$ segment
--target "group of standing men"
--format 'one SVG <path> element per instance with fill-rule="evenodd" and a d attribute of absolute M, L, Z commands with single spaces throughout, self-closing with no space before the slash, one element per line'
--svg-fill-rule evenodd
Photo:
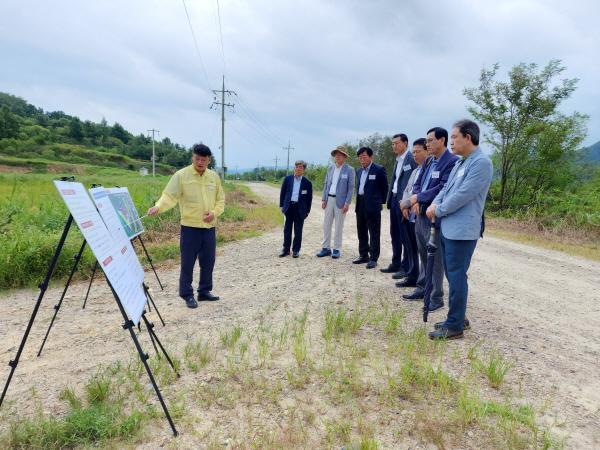
<path fill-rule="evenodd" d="M 449 286 L 449 310 L 446 320 L 436 323 L 429 336 L 433 339 L 454 339 L 463 337 L 463 330 L 470 325 L 466 315 L 467 296 L 468 292 L 467 273 L 477 241 L 483 233 L 484 223 L 483 211 L 493 172 L 491 160 L 479 148 L 480 129 L 474 121 L 460 120 L 453 125 L 450 136 L 451 152 L 448 148 L 448 131 L 440 127 L 430 128 L 426 137 L 415 140 L 410 151 L 408 138 L 404 133 L 393 135 L 392 145 L 396 160 L 389 185 L 385 168 L 373 161 L 373 149 L 362 146 L 357 152 L 360 167 L 356 171 L 345 162 L 349 154 L 344 147 L 339 147 L 331 152 L 335 162 L 327 171 L 322 197 L 322 207 L 325 211 L 322 248 L 315 256 L 339 258 L 341 254 L 343 223 L 355 191 L 356 195 L 355 210 L 360 254 L 353 264 L 366 264 L 367 269 L 376 268 L 380 252 L 381 210 L 384 203 L 390 211 L 390 231 L 392 246 L 392 261 L 380 272 L 391 273 L 397 287 L 414 287 L 414 292 L 402 295 L 405 300 L 421 300 L 425 296 L 427 248 L 432 226 L 440 229 L 441 233 L 434 233 L 434 244 L 439 249 L 434 256 L 430 282 L 432 287 L 428 311 L 436 311 L 444 306 L 443 278 L 445 273 Z M 284 243 L 280 258 L 291 254 L 298 258 L 301 246 L 303 222 L 309 213 L 312 200 L 312 184 L 303 174 L 307 164 L 303 161 L 296 161 L 294 175 L 286 177 L 281 187 L 280 206 L 285 216 Z M 333 248 L 331 244 L 331 231 L 334 224 Z M 292 245 L 292 227 L 295 235 Z"/>

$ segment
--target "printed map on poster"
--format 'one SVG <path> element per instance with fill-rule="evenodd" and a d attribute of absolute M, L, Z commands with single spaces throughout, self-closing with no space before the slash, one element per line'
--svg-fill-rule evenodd
<path fill-rule="evenodd" d="M 127 235 L 130 240 L 145 231 L 129 192 L 127 188 L 123 187 L 124 188 L 109 188 L 108 191 L 110 200 Z"/>
<path fill-rule="evenodd" d="M 90 195 L 112 238 L 117 242 L 135 277 L 134 282 L 142 284 L 144 277 L 144 271 L 141 265 L 128 236 L 127 235 L 115 209 L 109 198 L 108 190 L 103 187 L 89 188 Z"/>
<path fill-rule="evenodd" d="M 57 189 L 106 276 L 119 298 L 129 318 L 137 325 L 141 318 L 147 301 L 142 284 L 136 281 L 136 275 L 125 256 L 126 251 L 111 235 L 82 183 L 59 181 L 53 181 Z"/>

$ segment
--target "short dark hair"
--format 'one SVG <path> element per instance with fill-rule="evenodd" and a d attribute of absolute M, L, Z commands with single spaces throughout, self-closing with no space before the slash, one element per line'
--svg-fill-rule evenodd
<path fill-rule="evenodd" d="M 209 147 L 201 143 L 197 144 L 194 144 L 192 148 L 193 155 L 194 154 L 200 156 L 208 157 L 212 156 L 212 153 Z"/>
<path fill-rule="evenodd" d="M 371 148 L 367 147 L 361 147 L 357 152 L 357 156 L 359 156 L 363 153 L 366 152 L 369 157 L 372 157 L 373 155 L 373 151 Z"/>
<path fill-rule="evenodd" d="M 447 130 L 441 127 L 433 127 L 427 131 L 427 134 L 434 132 L 435 138 L 439 139 L 443 137 L 445 140 L 444 145 L 447 146 L 448 144 L 448 134 Z"/>
<path fill-rule="evenodd" d="M 403 133 L 401 133 L 393 135 L 392 140 L 398 138 L 403 142 L 407 144 L 408 144 L 408 139 L 407 135 Z"/>
<path fill-rule="evenodd" d="M 453 128 L 457 128 L 460 133 L 464 136 L 469 135 L 471 138 L 471 142 L 475 145 L 479 145 L 480 131 L 479 126 L 474 121 L 467 119 L 463 119 L 456 122 L 453 126 Z"/>
<path fill-rule="evenodd" d="M 413 146 L 418 145 L 422 146 L 422 147 L 426 148 L 426 139 L 424 138 L 418 138 L 413 142 Z"/>

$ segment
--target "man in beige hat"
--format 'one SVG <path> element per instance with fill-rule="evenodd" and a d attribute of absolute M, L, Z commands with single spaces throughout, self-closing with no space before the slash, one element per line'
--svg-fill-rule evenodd
<path fill-rule="evenodd" d="M 330 256 L 335 259 L 339 258 L 341 254 L 342 238 L 344 220 L 352 199 L 355 180 L 354 169 L 345 163 L 348 156 L 346 148 L 340 145 L 330 153 L 334 159 L 335 164 L 330 166 L 325 179 L 322 200 L 322 207 L 325 211 L 325 215 L 323 227 L 323 237 L 322 250 L 315 256 L 320 257 Z M 332 226 L 335 221 L 335 226 L 333 248 L 331 248 L 331 236 Z"/>

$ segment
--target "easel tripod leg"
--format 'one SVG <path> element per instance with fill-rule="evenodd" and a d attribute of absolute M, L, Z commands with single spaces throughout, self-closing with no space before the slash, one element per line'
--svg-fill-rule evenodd
<path fill-rule="evenodd" d="M 39 286 L 40 292 L 25 332 L 20 344 L 15 358 L 8 363 L 11 369 L 7 380 L 0 397 L 0 406 L 1 406 L 19 361 L 36 316 L 38 312 L 42 300 L 57 263 L 58 259 L 63 247 L 69 230 L 73 222 L 73 216 L 69 215 L 61 236 L 43 282 Z"/>
<path fill-rule="evenodd" d="M 73 276 L 76 270 L 86 245 L 86 241 L 84 240 L 78 253 L 75 257 L 75 260 L 71 271 L 64 288 L 59 301 L 54 307 L 54 314 L 52 318 L 42 343 L 39 349 L 37 356 L 39 357 L 41 354 L 54 323 L 59 311 L 69 286 Z"/>

